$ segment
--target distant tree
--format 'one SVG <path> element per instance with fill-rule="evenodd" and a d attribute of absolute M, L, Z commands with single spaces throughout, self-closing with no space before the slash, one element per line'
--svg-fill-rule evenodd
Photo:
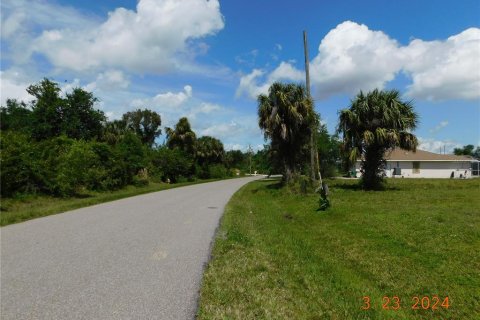
<path fill-rule="evenodd" d="M 475 145 L 468 144 L 470 145 L 466 145 L 461 148 L 454 148 L 454 151 L 453 151 L 455 155 L 464 155 L 473 156 L 475 147 L 473 146 Z M 478 150 L 478 147 L 477 148 Z"/>
<path fill-rule="evenodd" d="M 276 155 L 276 151 L 272 149 L 269 144 L 264 144 L 263 149 L 258 150 L 252 157 L 252 166 L 254 171 L 258 171 L 262 173 L 269 174 L 281 173 L 283 169 L 282 163 L 281 163 Z"/>
<path fill-rule="evenodd" d="M 415 151 L 418 143 L 417 138 L 410 131 L 416 128 L 418 117 L 411 103 L 402 101 L 400 97 L 400 93 L 396 90 L 380 91 L 376 89 L 366 94 L 360 92 L 351 103 L 350 108 L 341 110 L 338 131 L 343 134 L 344 142 L 344 147 L 348 154 L 350 163 L 353 164 L 357 158 L 362 158 L 362 184 L 365 189 L 377 189 L 381 187 L 383 179 L 385 164 L 385 153 L 397 147 L 407 150 Z"/>
<path fill-rule="evenodd" d="M 138 108 L 137 110 L 130 112 L 125 113 L 122 118 L 127 128 L 131 130 L 137 134 L 140 138 L 143 144 L 150 146 L 154 144 L 155 139 L 161 134 L 160 124 L 161 126 L 161 118 L 159 114 L 153 111 L 146 109 L 142 110 Z"/>
<path fill-rule="evenodd" d="M 201 164 L 208 163 L 206 164 L 220 163 L 223 161 L 225 153 L 223 145 L 221 141 L 213 137 L 209 136 L 203 136 L 196 140 L 196 158 L 200 165 Z"/>
<path fill-rule="evenodd" d="M 283 177 L 286 182 L 299 173 L 301 166 L 307 164 L 306 158 L 304 159 L 302 150 L 308 145 L 311 129 L 314 123 L 318 121 L 318 117 L 313 108 L 313 101 L 307 96 L 305 88 L 300 85 L 277 83 L 271 85 L 267 96 L 263 94 L 258 96 L 258 107 L 259 125 L 264 134 L 266 140 L 270 138 L 271 144 L 271 148 L 279 158 L 283 165 Z"/>
<path fill-rule="evenodd" d="M 335 175 L 342 160 L 340 150 L 341 152 L 341 141 L 339 140 L 337 135 L 329 135 L 326 125 L 320 125 L 318 129 L 316 136 L 317 140 L 317 149 L 319 153 L 319 157 L 321 172 L 322 177 L 331 177 Z"/>
<path fill-rule="evenodd" d="M 2 131 L 9 130 L 28 132 L 30 128 L 31 114 L 32 112 L 27 106 L 24 102 L 20 102 L 15 99 L 7 99 L 5 108 L 3 105 L 0 109 L 0 128 Z"/>
<path fill-rule="evenodd" d="M 225 153 L 225 165 L 229 168 L 241 168 L 245 165 L 244 164 L 246 158 L 246 155 L 240 150 L 230 150 Z"/>
<path fill-rule="evenodd" d="M 35 98 L 32 104 L 32 115 L 31 119 L 32 133 L 32 137 L 37 140 L 41 140 L 58 136 L 61 134 L 63 126 L 63 112 L 65 101 L 61 98 L 60 93 L 61 91 L 57 83 L 53 82 L 45 78 L 37 84 L 31 85 L 27 88 L 27 92 Z"/>
<path fill-rule="evenodd" d="M 171 149 L 177 149 L 182 150 L 185 154 L 190 156 L 193 158 L 195 154 L 196 134 L 192 130 L 189 122 L 186 117 L 179 118 L 179 120 L 174 129 L 166 128 L 167 139 L 166 142 L 167 146 Z"/>
<path fill-rule="evenodd" d="M 126 123 L 122 120 L 112 120 L 114 121 L 109 121 L 104 125 L 101 140 L 111 145 L 115 145 L 119 140 L 121 140 L 127 130 Z"/>
<path fill-rule="evenodd" d="M 11 101 L 7 103 L 7 108 L 2 113 L 7 121 L 6 126 L 14 129 L 20 126 L 19 122 L 23 120 L 23 126 L 28 127 L 33 138 L 38 141 L 59 136 L 63 134 L 70 138 L 79 139 L 90 140 L 101 135 L 103 123 L 106 119 L 103 112 L 94 108 L 95 103 L 99 100 L 93 94 L 80 88 L 74 88 L 72 92 L 67 93 L 65 98 L 62 97 L 60 88 L 58 84 L 46 78 L 36 84 L 31 85 L 27 88 L 27 92 L 35 98 L 31 103 L 31 111 L 27 109 L 25 103 L 20 103 Z M 28 117 L 27 122 L 25 117 Z"/>
<path fill-rule="evenodd" d="M 473 157 L 480 160 L 480 146 L 477 146 L 477 147 L 473 153 L 472 154 Z"/>
<path fill-rule="evenodd" d="M 80 88 L 74 88 L 72 92 L 66 94 L 65 103 L 63 107 L 63 126 L 62 130 L 69 138 L 88 140 L 101 136 L 103 125 L 106 120 L 106 118 L 103 112 L 94 108 L 94 104 L 99 100 L 90 92 L 88 92 Z"/>

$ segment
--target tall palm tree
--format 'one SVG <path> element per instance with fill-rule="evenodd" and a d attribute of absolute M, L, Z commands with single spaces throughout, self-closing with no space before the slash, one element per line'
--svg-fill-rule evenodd
<path fill-rule="evenodd" d="M 293 176 L 297 175 L 299 168 L 307 162 L 303 158 L 302 149 L 308 144 L 313 122 L 318 122 L 318 117 L 313 108 L 313 102 L 308 96 L 304 87 L 296 84 L 285 84 L 277 82 L 270 86 L 268 95 L 263 94 L 258 96 L 258 106 L 259 126 L 264 133 L 265 139 L 271 139 L 271 147 L 276 153 L 283 165 L 284 171 L 284 180 L 288 182 Z"/>
<path fill-rule="evenodd" d="M 175 127 L 176 129 L 166 128 L 167 140 L 166 145 L 171 149 L 180 149 L 188 155 L 193 157 L 195 153 L 195 149 L 196 135 L 192 130 L 188 120 L 186 117 L 181 117 Z"/>
<path fill-rule="evenodd" d="M 386 162 L 384 158 L 386 153 L 397 147 L 407 150 L 415 151 L 418 144 L 417 137 L 410 132 L 416 128 L 418 121 L 418 117 L 411 102 L 402 101 L 397 90 L 380 91 L 376 89 L 366 94 L 360 92 L 352 102 L 349 108 L 341 110 L 338 131 L 343 133 L 344 143 L 344 152 L 348 155 L 349 163 L 353 164 L 358 158 L 362 157 L 362 184 L 365 189 L 376 189 L 381 187 Z"/>

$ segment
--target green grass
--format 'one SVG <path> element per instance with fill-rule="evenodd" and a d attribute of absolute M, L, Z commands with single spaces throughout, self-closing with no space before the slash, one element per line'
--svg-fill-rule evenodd
<path fill-rule="evenodd" d="M 318 211 L 318 195 L 303 196 L 294 194 L 278 186 L 276 181 L 260 181 L 250 183 L 237 192 L 228 204 L 220 226 L 212 253 L 212 259 L 205 271 L 198 314 L 200 319 L 480 319 L 480 180 L 457 180 L 397 179 L 388 181 L 388 190 L 379 192 L 367 192 L 356 189 L 353 181 L 337 180 L 329 181 L 332 206 L 327 212 Z M 413 297 L 429 296 L 432 301 L 434 296 L 449 297 L 450 308 L 434 310 L 411 310 Z M 382 310 L 382 300 L 384 296 L 400 298 L 401 310 Z M 361 309 L 364 296 L 370 296 L 371 308 L 365 311 Z"/>
<path fill-rule="evenodd" d="M 28 195 L 18 196 L 14 198 L 7 198 L 1 199 L 0 216 L 0 226 L 3 226 L 49 215 L 61 213 L 66 211 L 97 204 L 142 194 L 164 190 L 189 185 L 214 181 L 220 179 L 211 179 L 207 180 L 200 180 L 193 182 L 186 182 L 170 184 L 150 182 L 149 185 L 141 187 L 129 186 L 116 191 L 104 192 L 87 192 L 77 197 L 62 198 L 42 195 Z"/>

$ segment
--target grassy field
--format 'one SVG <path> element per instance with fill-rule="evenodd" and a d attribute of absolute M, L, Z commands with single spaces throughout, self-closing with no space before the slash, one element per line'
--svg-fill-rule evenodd
<path fill-rule="evenodd" d="M 397 179 L 388 181 L 388 190 L 379 192 L 367 192 L 356 189 L 353 181 L 339 180 L 329 181 L 332 208 L 325 212 L 318 211 L 318 195 L 301 196 L 280 188 L 276 181 L 261 181 L 250 183 L 235 194 L 229 203 L 219 229 L 209 265 L 205 271 L 198 315 L 202 319 L 480 319 L 480 180 L 423 180 Z M 448 295 L 448 307 L 444 303 Z M 369 297 L 370 307 L 365 303 Z"/>
<path fill-rule="evenodd" d="M 1 199 L 0 216 L 0 226 L 3 226 L 45 216 L 56 214 L 70 210 L 133 196 L 158 191 L 195 184 L 209 182 L 219 180 L 217 179 L 212 179 L 208 180 L 200 180 L 193 182 L 187 182 L 172 184 L 158 183 L 150 182 L 149 185 L 141 187 L 129 186 L 116 191 L 106 192 L 89 192 L 77 197 L 65 198 L 61 198 L 42 195 L 35 196 L 35 195 L 20 196 L 13 198 Z"/>

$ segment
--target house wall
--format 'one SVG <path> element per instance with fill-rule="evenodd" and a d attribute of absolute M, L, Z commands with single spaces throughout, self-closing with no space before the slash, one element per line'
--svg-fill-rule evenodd
<path fill-rule="evenodd" d="M 454 172 L 454 178 L 459 178 L 461 174 L 462 177 L 471 178 L 471 165 L 469 161 L 419 161 L 420 165 L 420 173 L 413 173 L 413 161 L 398 161 L 398 165 L 401 169 L 401 176 L 396 176 L 394 177 L 415 178 L 450 178 L 452 172 Z M 385 171 L 387 177 L 393 177 L 393 168 L 397 167 L 397 161 L 387 161 L 386 172 Z M 360 167 L 361 163 L 357 160 L 356 165 L 357 177 L 361 177 Z"/>

